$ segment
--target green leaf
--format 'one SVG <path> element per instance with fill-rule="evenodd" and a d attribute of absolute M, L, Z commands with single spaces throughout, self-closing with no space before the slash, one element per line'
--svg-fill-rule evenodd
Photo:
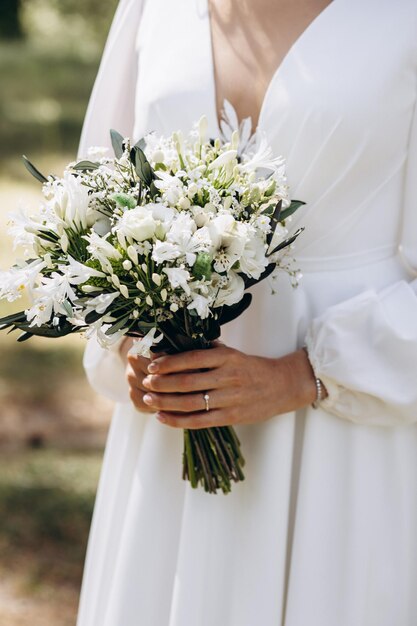
<path fill-rule="evenodd" d="M 21 322 L 27 322 L 27 320 L 26 315 L 24 311 L 22 311 L 0 318 L 0 330 L 2 330 L 14 324 Z"/>
<path fill-rule="evenodd" d="M 90 325 L 94 323 L 104 316 L 107 312 L 99 313 L 95 310 L 88 313 L 85 317 L 85 321 L 87 325 Z"/>
<path fill-rule="evenodd" d="M 33 165 L 25 155 L 23 155 L 22 158 L 24 165 L 31 175 L 39 181 L 39 182 L 44 183 L 48 182 L 48 179 Z"/>
<path fill-rule="evenodd" d="M 292 200 L 290 206 L 286 209 L 281 212 L 280 219 L 282 221 L 286 219 L 296 211 L 301 206 L 306 204 L 305 202 L 297 200 Z"/>
<path fill-rule="evenodd" d="M 117 159 L 119 159 L 123 156 L 124 150 L 124 139 L 122 135 L 120 133 L 113 129 L 111 129 L 110 132 L 111 140 L 114 152 Z"/>
<path fill-rule="evenodd" d="M 221 325 L 228 323 L 232 321 L 241 315 L 250 305 L 252 301 L 252 294 L 248 293 L 245 293 L 241 301 L 233 305 L 229 306 L 224 306 L 220 315 L 218 319 L 218 324 Z"/>
<path fill-rule="evenodd" d="M 267 245 L 269 246 L 272 240 L 277 225 L 280 220 L 280 216 L 282 205 L 282 200 L 280 200 L 275 207 L 275 208 L 271 216 L 271 232 L 267 234 L 266 241 Z"/>
<path fill-rule="evenodd" d="M 270 252 L 266 256 L 270 256 L 290 245 L 291 245 L 301 233 L 304 229 L 304 227 L 297 230 L 292 237 L 282 242 L 277 246 Z"/>
<path fill-rule="evenodd" d="M 136 143 L 134 147 L 138 147 L 142 150 L 144 150 L 146 147 L 146 142 L 144 138 L 142 138 Z"/>
<path fill-rule="evenodd" d="M 25 341 L 33 337 L 33 334 L 28 332 L 25 332 L 19 336 L 17 340 L 20 343 Z"/>
<path fill-rule="evenodd" d="M 155 186 L 154 181 L 152 181 L 149 189 L 152 200 L 154 200 L 159 194 L 160 193 L 158 188 Z"/>
<path fill-rule="evenodd" d="M 73 170 L 80 171 L 84 171 L 95 170 L 99 168 L 100 164 L 98 163 L 86 160 L 84 160 L 79 162 L 74 166 L 72 168 Z"/>
<path fill-rule="evenodd" d="M 245 289 L 247 289 L 259 283 L 268 277 L 273 272 L 276 267 L 276 263 L 270 263 L 263 272 L 258 279 L 252 278 L 246 276 L 242 276 L 243 279 L 245 284 Z"/>
<path fill-rule="evenodd" d="M 151 185 L 152 181 L 156 179 L 156 176 L 144 152 L 139 146 L 135 146 L 132 150 L 131 157 L 134 164 L 136 172 L 139 177 L 144 183 L 148 187 Z"/>
<path fill-rule="evenodd" d="M 128 316 L 123 317 L 120 319 L 114 324 L 109 328 L 106 330 L 105 334 L 110 336 L 123 329 L 127 324 L 129 320 L 130 315 L 126 315 Z"/>

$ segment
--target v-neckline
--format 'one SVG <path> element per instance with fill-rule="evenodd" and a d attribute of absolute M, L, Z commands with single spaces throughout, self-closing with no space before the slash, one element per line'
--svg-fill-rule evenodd
<path fill-rule="evenodd" d="M 300 34 L 294 41 L 285 54 L 273 73 L 267 86 L 262 100 L 258 115 L 258 119 L 256 128 L 260 128 L 264 111 L 271 91 L 276 81 L 289 62 L 295 50 L 309 33 L 326 15 L 333 5 L 337 4 L 338 0 L 331 0 L 307 25 Z M 218 116 L 217 105 L 217 89 L 215 73 L 214 44 L 211 17 L 210 0 L 205 0 L 206 4 L 206 18 L 208 22 L 209 56 L 209 62 L 211 73 L 211 98 L 214 118 L 216 125 L 216 133 L 220 134 L 220 120 Z M 252 133 L 256 130 L 252 124 Z M 239 124 L 243 120 L 238 120 Z"/>

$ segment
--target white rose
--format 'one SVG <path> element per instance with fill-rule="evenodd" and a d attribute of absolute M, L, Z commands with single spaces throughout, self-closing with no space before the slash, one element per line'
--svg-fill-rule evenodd
<path fill-rule="evenodd" d="M 137 207 L 137 208 L 125 211 L 125 212 L 115 228 L 116 232 L 127 238 L 141 242 L 151 238 L 154 236 L 157 224 L 153 217 L 152 211 L 145 207 Z"/>

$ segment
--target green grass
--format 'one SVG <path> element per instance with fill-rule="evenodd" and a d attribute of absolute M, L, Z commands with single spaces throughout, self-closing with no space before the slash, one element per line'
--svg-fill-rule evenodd
<path fill-rule="evenodd" d="M 0 562 L 7 563 L 10 558 L 19 563 L 27 563 L 25 584 L 29 586 L 69 583 L 77 587 L 80 582 L 101 462 L 101 453 L 83 453 L 42 450 L 2 456 L 0 463 Z"/>
<path fill-rule="evenodd" d="M 22 153 L 29 154 L 34 161 L 41 155 L 49 153 L 75 153 L 88 100 L 97 70 L 98 60 L 87 60 L 77 56 L 73 56 L 47 53 L 32 46 L 28 43 L 0 43 L 0 74 L 3 87 L 0 102 L 0 163 L 2 174 L 22 178 L 25 172 L 16 164 Z"/>

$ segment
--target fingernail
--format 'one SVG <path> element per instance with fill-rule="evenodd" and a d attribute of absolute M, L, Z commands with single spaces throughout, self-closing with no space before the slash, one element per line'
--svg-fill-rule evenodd
<path fill-rule="evenodd" d="M 160 413 L 157 413 L 156 415 L 157 419 L 161 422 L 166 422 L 166 419 L 164 415 Z"/>
<path fill-rule="evenodd" d="M 151 405 L 153 401 L 153 399 L 152 395 L 148 394 L 146 394 L 143 396 L 143 400 L 146 404 Z"/>
<path fill-rule="evenodd" d="M 153 362 L 148 365 L 148 372 L 151 373 L 156 373 L 158 370 L 158 364 L 154 362 Z"/>
<path fill-rule="evenodd" d="M 143 382 L 142 380 L 144 386 L 146 387 L 150 387 L 151 379 L 151 377 L 150 376 L 146 376 L 143 380 Z"/>

